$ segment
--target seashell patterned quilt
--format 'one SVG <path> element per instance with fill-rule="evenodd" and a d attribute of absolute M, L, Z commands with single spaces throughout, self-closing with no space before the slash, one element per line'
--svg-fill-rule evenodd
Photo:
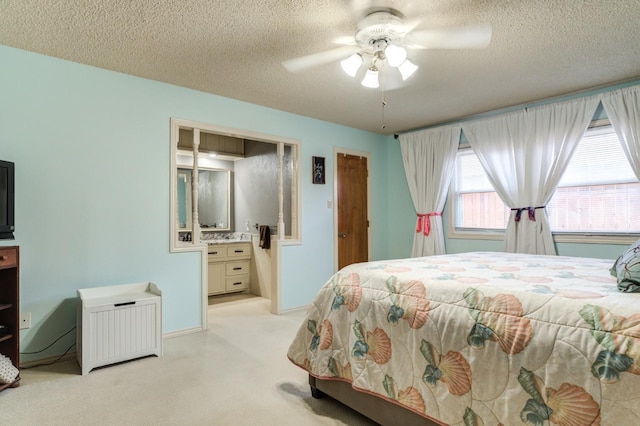
<path fill-rule="evenodd" d="M 486 252 L 476 252 L 399 260 L 379 261 L 350 265 L 332 276 L 316 296 L 288 352 L 289 359 L 315 377 L 350 382 L 353 388 L 384 398 L 439 423 L 459 425 L 640 425 L 640 293 L 623 293 L 617 290 L 616 279 L 608 273 L 614 260 Z"/>

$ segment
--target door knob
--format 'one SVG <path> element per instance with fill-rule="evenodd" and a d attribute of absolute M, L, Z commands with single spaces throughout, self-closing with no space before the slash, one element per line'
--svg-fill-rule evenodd
<path fill-rule="evenodd" d="M 339 236 L 341 238 L 346 238 L 347 234 L 345 233 L 340 233 Z"/>

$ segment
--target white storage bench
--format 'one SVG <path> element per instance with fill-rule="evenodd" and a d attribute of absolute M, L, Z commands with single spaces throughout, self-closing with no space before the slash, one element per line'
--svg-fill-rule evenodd
<path fill-rule="evenodd" d="M 78 289 L 77 336 L 77 359 L 82 371 L 82 375 L 88 374 L 93 368 L 151 355 L 162 356 L 162 313 L 161 292 L 154 283 L 141 283 L 83 289 Z"/>

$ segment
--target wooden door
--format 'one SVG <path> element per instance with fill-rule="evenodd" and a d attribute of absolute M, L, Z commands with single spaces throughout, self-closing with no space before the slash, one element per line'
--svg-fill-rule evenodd
<path fill-rule="evenodd" d="M 338 223 L 338 263 L 339 269 L 353 263 L 368 261 L 368 230 L 369 224 L 367 207 L 368 201 L 367 180 L 368 176 L 367 163 L 367 157 L 337 153 L 337 195 Z"/>

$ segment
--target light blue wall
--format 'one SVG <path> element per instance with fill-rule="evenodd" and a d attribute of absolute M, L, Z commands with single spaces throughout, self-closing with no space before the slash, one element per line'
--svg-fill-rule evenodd
<path fill-rule="evenodd" d="M 303 144 L 301 148 L 303 186 L 302 195 L 302 210 L 303 224 L 302 235 L 303 245 L 286 247 L 282 255 L 282 264 L 287 266 L 287 271 L 282 273 L 282 288 L 288 290 L 282 294 L 282 309 L 287 310 L 308 302 L 335 270 L 333 246 L 333 210 L 327 207 L 327 200 L 333 200 L 334 170 L 333 147 L 337 146 L 348 149 L 371 153 L 369 168 L 371 195 L 370 225 L 373 231 L 371 243 L 372 259 L 382 259 L 394 256 L 390 250 L 389 233 L 388 199 L 392 191 L 388 176 L 402 171 L 402 163 L 396 164 L 390 171 L 387 159 L 388 154 L 389 138 L 381 135 L 369 134 L 367 138 L 362 138 L 362 132 L 352 129 L 337 126 L 327 127 L 324 122 L 309 122 L 306 128 L 309 133 L 308 140 L 315 143 Z M 326 185 L 311 184 L 311 156 L 325 157 Z"/>
<path fill-rule="evenodd" d="M 387 208 L 389 220 L 389 244 L 390 256 L 394 258 L 406 258 L 411 256 L 412 246 L 416 225 L 416 212 L 411 199 L 403 166 L 399 140 L 390 139 L 388 143 L 387 169 L 389 170 L 388 183 L 390 189 L 389 196 L 386 208 Z"/>
<path fill-rule="evenodd" d="M 163 291 L 163 331 L 167 333 L 200 326 L 200 253 L 169 253 L 169 219 L 170 117 L 174 117 L 301 140 L 302 192 L 302 245 L 283 247 L 282 308 L 287 309 L 305 305 L 333 271 L 332 210 L 327 208 L 326 201 L 333 198 L 333 164 L 331 159 L 334 146 L 371 152 L 373 258 L 397 257 L 403 242 L 396 238 L 390 243 L 390 198 L 398 211 L 412 207 L 397 204 L 406 200 L 395 195 L 402 167 L 389 159 L 389 154 L 396 156 L 390 138 L 196 91 L 0 46 L 0 158 L 16 162 L 16 241 L 0 243 L 20 245 L 21 312 L 32 312 L 32 328 L 21 333 L 21 351 L 37 351 L 74 326 L 76 289 L 148 281 L 156 282 Z M 324 156 L 327 160 L 327 185 L 311 185 L 311 156 Z M 76 340 L 71 332 L 47 351 L 21 358 L 26 361 L 63 353 Z"/>

